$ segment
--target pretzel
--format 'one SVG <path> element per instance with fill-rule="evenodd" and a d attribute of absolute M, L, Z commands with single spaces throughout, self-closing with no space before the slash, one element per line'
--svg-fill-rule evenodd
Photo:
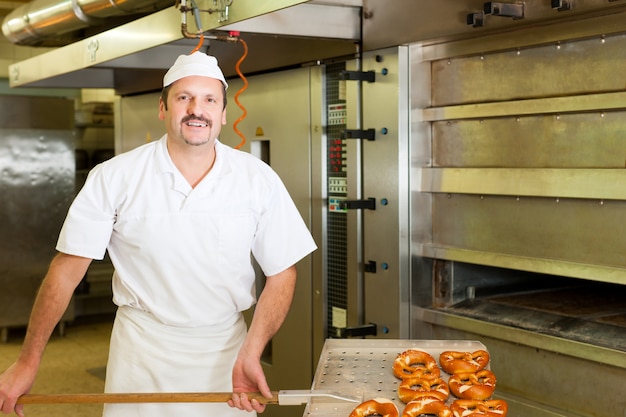
<path fill-rule="evenodd" d="M 355 407 L 349 417 L 366 417 L 371 416 L 394 417 L 399 417 L 399 412 L 397 406 L 390 400 L 382 398 L 376 398 L 364 402 Z"/>
<path fill-rule="evenodd" d="M 503 400 L 455 400 L 450 407 L 454 417 L 506 417 L 508 409 L 508 404 Z"/>
<path fill-rule="evenodd" d="M 412 378 L 434 379 L 440 377 L 440 371 L 436 361 L 431 355 L 426 352 L 418 350 L 408 350 L 401 353 L 395 358 L 393 365 L 393 372 L 395 376 L 401 379 Z"/>
<path fill-rule="evenodd" d="M 449 379 L 448 384 L 451 392 L 457 397 L 462 399 L 485 400 L 491 397 L 495 389 L 496 381 L 495 375 L 490 370 L 482 370 L 475 373 L 459 373 L 452 375 Z"/>
<path fill-rule="evenodd" d="M 463 372 L 477 372 L 485 368 L 489 362 L 490 358 L 489 353 L 484 350 L 478 350 L 474 352 L 445 351 L 440 354 L 439 361 L 442 369 L 448 373 L 451 374 Z"/>
<path fill-rule="evenodd" d="M 404 409 L 401 417 L 416 417 L 424 414 L 433 415 L 440 417 L 453 417 L 452 412 L 448 406 L 442 401 L 435 397 L 425 396 L 408 403 Z"/>
<path fill-rule="evenodd" d="M 398 396 L 402 402 L 407 403 L 420 397 L 427 396 L 435 397 L 444 402 L 449 396 L 450 391 L 447 384 L 440 378 L 431 379 L 415 378 L 405 378 L 400 384 L 398 390 Z"/>

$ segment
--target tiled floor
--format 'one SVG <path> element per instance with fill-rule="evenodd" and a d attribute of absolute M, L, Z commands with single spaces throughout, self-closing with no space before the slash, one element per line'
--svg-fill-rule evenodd
<path fill-rule="evenodd" d="M 107 359 L 109 338 L 112 326 L 112 319 L 100 318 L 98 320 L 80 321 L 66 327 L 65 336 L 61 337 L 56 334 L 50 340 L 36 381 L 31 393 L 43 394 L 52 393 L 95 393 L 102 392 L 104 388 L 103 374 Z M 29 405 L 25 407 L 26 417 L 101 417 L 102 405 L 95 405 L 61 404 L 59 405 Z M 8 343 L 0 343 L 0 370 L 6 369 L 13 361 L 17 355 L 23 339 L 23 331 L 15 329 L 10 331 Z"/>

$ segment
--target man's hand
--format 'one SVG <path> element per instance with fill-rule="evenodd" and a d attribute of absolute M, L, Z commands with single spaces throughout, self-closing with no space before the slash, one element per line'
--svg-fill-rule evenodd
<path fill-rule="evenodd" d="M 20 417 L 24 417 L 23 405 L 16 403 L 20 396 L 29 392 L 33 384 L 36 375 L 36 371 L 26 366 L 22 366 L 19 362 L 14 362 L 4 373 L 0 375 L 0 409 L 5 415 L 14 412 Z"/>
<path fill-rule="evenodd" d="M 275 275 L 267 277 L 264 288 L 255 307 L 253 316 L 247 336 L 239 353 L 233 369 L 233 398 L 228 405 L 244 410 L 261 412 L 265 410 L 265 405 L 261 404 L 256 400 L 251 401 L 244 395 L 237 393 L 252 392 L 260 392 L 264 397 L 271 398 L 272 394 L 266 380 L 260 360 L 263 350 L 267 344 L 276 333 L 284 321 L 291 305 L 295 288 L 297 272 L 295 265 Z"/>
<path fill-rule="evenodd" d="M 266 405 L 260 403 L 255 399 L 250 400 L 244 393 L 249 392 L 259 392 L 265 397 L 272 398 L 272 394 L 265 377 L 262 367 L 258 358 L 252 357 L 241 351 L 233 369 L 233 398 L 228 402 L 230 406 L 248 411 L 255 411 L 261 414 L 265 409 Z"/>

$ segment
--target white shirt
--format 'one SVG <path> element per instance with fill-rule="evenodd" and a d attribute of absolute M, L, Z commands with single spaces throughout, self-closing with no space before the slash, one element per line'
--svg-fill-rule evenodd
<path fill-rule="evenodd" d="M 269 166 L 255 157 L 217 142 L 215 163 L 208 175 L 193 189 L 170 161 L 165 136 L 158 141 L 147 144 L 102 163 L 91 171 L 83 188 L 71 206 L 58 240 L 57 251 L 94 259 L 102 259 L 107 249 L 115 269 L 113 280 L 114 303 L 149 311 L 164 324 L 185 327 L 206 326 L 232 319 L 235 314 L 248 308 L 255 302 L 255 275 L 252 264 L 251 253 L 267 277 L 279 273 L 293 265 L 317 247 L 282 182 Z"/>

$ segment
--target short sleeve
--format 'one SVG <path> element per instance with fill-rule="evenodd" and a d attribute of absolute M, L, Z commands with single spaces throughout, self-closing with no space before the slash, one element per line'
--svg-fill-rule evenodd
<path fill-rule="evenodd" d="M 107 190 L 107 182 L 105 178 L 105 173 L 101 166 L 97 166 L 90 173 L 83 187 L 71 205 L 58 238 L 56 249 L 61 252 L 93 259 L 103 259 L 110 240 L 115 220 L 115 209 L 112 203 L 112 199 Z"/>
<path fill-rule="evenodd" d="M 278 274 L 299 261 L 317 248 L 312 236 L 284 185 L 275 173 L 275 180 L 272 193 L 265 205 L 265 209 L 261 216 L 252 248 L 253 255 L 266 276 Z"/>

